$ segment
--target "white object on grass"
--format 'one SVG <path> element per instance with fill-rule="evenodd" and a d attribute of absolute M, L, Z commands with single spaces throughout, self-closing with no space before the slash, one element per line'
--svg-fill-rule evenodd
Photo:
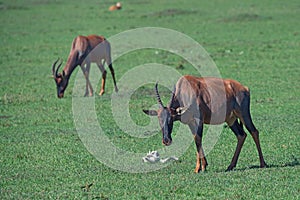
<path fill-rule="evenodd" d="M 178 160 L 178 158 L 174 156 L 169 157 L 164 159 L 160 159 L 160 156 L 158 152 L 156 151 L 149 151 L 149 152 L 146 156 L 141 159 L 145 162 L 147 162 L 154 163 L 160 161 L 162 163 L 164 163 L 171 160 Z"/>

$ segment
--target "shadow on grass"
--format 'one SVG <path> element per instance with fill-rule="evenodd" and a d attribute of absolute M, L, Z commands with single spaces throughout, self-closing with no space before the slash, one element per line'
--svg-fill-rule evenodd
<path fill-rule="evenodd" d="M 292 156 L 292 160 L 289 162 L 281 164 L 268 164 L 267 162 L 267 167 L 265 168 L 279 168 L 292 167 L 299 166 L 300 164 L 299 160 L 293 155 Z M 236 168 L 231 171 L 228 172 L 241 171 L 245 171 L 251 169 L 261 169 L 260 167 L 256 165 L 252 165 L 252 166 L 241 168 Z M 217 171 L 218 173 L 221 172 L 225 172 L 225 170 L 223 171 Z"/>
<path fill-rule="evenodd" d="M 171 16 L 186 15 L 198 13 L 199 12 L 195 10 L 191 10 L 175 9 L 166 9 L 161 11 L 150 13 L 149 14 L 142 16 L 145 17 L 151 16 L 160 17 Z"/>
<path fill-rule="evenodd" d="M 273 18 L 269 16 L 263 16 L 251 13 L 241 13 L 243 14 L 239 14 L 227 17 L 227 18 L 220 19 L 219 21 L 225 23 L 231 23 L 246 22 L 257 21 L 261 21 L 272 20 Z"/>
<path fill-rule="evenodd" d="M 267 168 L 277 168 L 290 167 L 299 166 L 300 164 L 299 160 L 294 156 L 292 156 L 292 161 L 282 164 L 273 164 L 267 165 Z M 250 167 L 250 169 L 255 168 L 260 168 L 257 166 L 254 166 Z"/>

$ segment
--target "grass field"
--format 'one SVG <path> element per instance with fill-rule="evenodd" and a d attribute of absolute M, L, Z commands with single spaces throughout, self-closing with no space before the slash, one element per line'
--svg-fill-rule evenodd
<path fill-rule="evenodd" d="M 300 102 L 300 56 L 300 4 L 298 0 L 283 1 L 275 0 L 245 1 L 232 0 L 228 1 L 217 0 L 207 1 L 166 1 L 132 0 L 123 2 L 123 10 L 109 13 L 108 8 L 114 2 L 97 0 L 83 1 L 13 0 L 1 0 L 0 5 L 0 31 L 1 35 L 0 46 L 1 59 L 0 84 L 0 199 L 300 199 Z M 242 150 L 236 170 L 226 173 L 225 171 L 232 158 L 236 143 L 236 138 L 229 128 L 224 128 L 217 143 L 207 156 L 209 166 L 205 173 L 193 174 L 196 160 L 195 145 L 191 144 L 179 160 L 162 169 L 147 173 L 130 173 L 114 169 L 99 161 L 85 148 L 76 130 L 72 108 L 72 91 L 76 75 L 72 77 L 63 99 L 57 99 L 55 83 L 51 77 L 51 65 L 59 56 L 66 62 L 73 38 L 78 35 L 99 34 L 108 38 L 124 31 L 143 27 L 161 27 L 178 31 L 187 35 L 202 45 L 214 60 L 222 77 L 235 79 L 251 88 L 251 111 L 254 122 L 260 131 L 262 149 L 269 168 L 259 169 L 258 155 L 253 141 L 249 135 Z M 127 151 L 143 153 L 162 148 L 161 135 L 158 129 L 152 137 L 140 138 L 127 135 L 115 122 L 111 106 L 113 90 L 112 77 L 108 74 L 105 96 L 81 99 L 85 101 L 94 100 L 97 117 L 106 136 L 118 147 Z M 115 60 L 114 65 L 117 80 L 137 66 L 147 63 L 159 63 L 170 66 L 181 74 L 197 74 L 194 68 L 184 59 L 172 53 L 154 49 L 146 49 L 128 53 Z M 142 108 L 148 108 L 156 103 L 153 84 L 149 83 L 137 89 L 130 98 L 129 109 L 131 119 L 141 127 L 150 123 L 149 117 L 142 113 Z M 161 95 L 165 102 L 170 98 L 170 92 L 162 86 Z M 94 183 L 89 189 L 85 189 L 84 185 Z M 99 70 L 93 65 L 96 75 L 100 74 Z"/>

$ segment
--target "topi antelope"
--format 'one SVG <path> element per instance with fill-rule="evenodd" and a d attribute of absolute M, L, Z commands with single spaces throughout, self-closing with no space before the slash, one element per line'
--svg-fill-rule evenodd
<path fill-rule="evenodd" d="M 91 84 L 89 78 L 90 65 L 92 62 L 97 64 L 99 68 L 102 73 L 102 83 L 99 95 L 102 95 L 105 91 L 106 71 L 104 67 L 105 61 L 107 64 L 111 72 L 116 92 L 119 91 L 116 84 L 114 70 L 111 61 L 111 49 L 110 44 L 103 36 L 91 35 L 88 36 L 78 36 L 73 40 L 72 45 L 66 65 L 63 69 L 62 73 L 58 73 L 58 71 L 61 66 L 62 62 L 56 67 L 59 59 L 55 61 L 52 67 L 52 72 L 57 88 L 57 94 L 58 98 L 62 98 L 64 96 L 64 92 L 68 85 L 69 79 L 71 75 L 75 68 L 79 65 L 85 76 L 86 82 L 86 87 L 85 96 L 93 96 L 93 89 Z M 86 64 L 86 68 L 84 67 Z"/>
<path fill-rule="evenodd" d="M 188 125 L 194 137 L 197 151 L 197 159 L 195 173 L 206 170 L 207 162 L 202 146 L 202 140 L 203 124 L 219 124 L 226 122 L 237 137 L 237 144 L 235 152 L 231 162 L 227 169 L 228 172 L 236 167 L 236 166 L 241 149 L 246 138 L 246 134 L 243 128 L 243 124 L 251 134 L 256 145 L 260 161 L 260 168 L 266 167 L 259 141 L 259 133 L 252 121 L 250 113 L 250 94 L 249 89 L 238 82 L 230 79 L 222 79 L 209 77 L 207 78 L 200 78 L 188 75 L 180 78 L 177 83 L 168 106 L 165 107 L 162 102 L 156 84 L 155 89 L 159 106 L 159 110 L 142 110 L 147 114 L 151 116 L 158 116 L 159 122 L 163 136 L 162 143 L 167 146 L 171 144 L 172 140 L 171 135 L 174 121 L 180 121 L 183 123 Z"/>

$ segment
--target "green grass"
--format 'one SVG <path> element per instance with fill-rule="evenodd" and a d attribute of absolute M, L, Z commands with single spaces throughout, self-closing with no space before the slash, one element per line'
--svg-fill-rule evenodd
<path fill-rule="evenodd" d="M 0 4 L 0 30 L 1 36 L 0 45 L 1 59 L 0 84 L 0 199 L 7 199 L 192 199 L 300 199 L 299 167 L 300 151 L 300 114 L 299 60 L 300 34 L 300 4 L 297 0 L 285 1 L 274 1 L 268 0 L 244 2 L 235 0 L 225 1 L 218 0 L 212 1 L 162 1 L 135 0 L 123 2 L 123 9 L 112 13 L 106 10 L 113 1 L 50 1 L 42 0 L 14 1 L 2 0 Z M 146 26 L 170 28 L 186 34 L 201 44 L 216 62 L 222 77 L 236 79 L 250 88 L 252 97 L 251 110 L 254 122 L 260 131 L 262 147 L 266 162 L 270 167 L 266 169 L 258 169 L 259 162 L 256 149 L 253 140 L 249 136 L 242 150 L 236 170 L 229 173 L 224 172 L 229 164 L 236 145 L 235 137 L 228 128 L 224 128 L 219 140 L 207 157 L 209 164 L 207 172 L 198 174 L 192 173 L 195 166 L 195 147 L 193 143 L 179 160 L 160 170 L 147 173 L 128 173 L 112 169 L 99 161 L 89 153 L 78 136 L 73 119 L 72 104 L 72 91 L 75 75 L 72 76 L 64 99 L 57 99 L 55 84 L 51 77 L 51 64 L 59 57 L 66 61 L 73 38 L 78 35 L 101 34 L 108 38 L 123 31 Z M 162 148 L 160 133 L 144 139 L 129 136 L 118 127 L 112 115 L 111 96 L 113 89 L 111 78 L 108 74 L 107 92 L 104 96 L 95 98 L 97 117 L 106 135 L 117 146 L 130 152 L 146 152 Z M 117 80 L 136 66 L 148 63 L 160 63 L 171 66 L 182 74 L 198 74 L 187 61 L 173 54 L 161 51 L 156 55 L 153 49 L 130 52 L 114 62 Z M 154 84 L 147 84 L 136 91 L 131 98 L 129 106 L 132 120 L 139 125 L 147 125 L 151 120 L 140 111 L 155 104 Z M 170 94 L 163 86 L 160 92 L 164 101 L 168 101 Z M 93 183 L 89 191 L 83 190 L 82 186 Z"/>

